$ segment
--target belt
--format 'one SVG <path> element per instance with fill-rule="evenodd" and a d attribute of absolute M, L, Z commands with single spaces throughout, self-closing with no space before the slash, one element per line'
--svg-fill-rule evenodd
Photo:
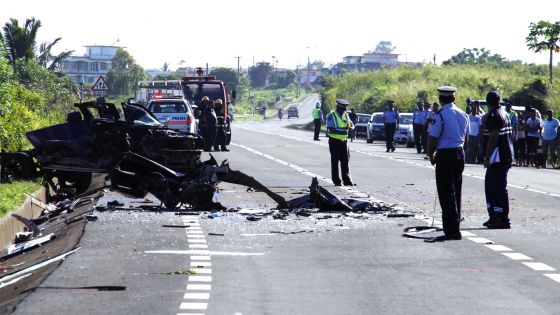
<path fill-rule="evenodd" d="M 457 148 L 445 148 L 437 149 L 438 152 L 454 152 L 461 151 L 464 149 L 461 147 Z"/>

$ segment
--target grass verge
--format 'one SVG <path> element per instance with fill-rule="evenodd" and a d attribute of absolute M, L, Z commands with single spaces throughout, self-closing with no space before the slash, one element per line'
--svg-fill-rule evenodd
<path fill-rule="evenodd" d="M 37 182 L 23 181 L 22 182 L 4 183 L 0 185 L 0 218 L 5 216 L 6 214 L 20 206 L 26 198 L 25 193 L 31 194 L 40 188 L 41 188 L 41 184 Z"/>

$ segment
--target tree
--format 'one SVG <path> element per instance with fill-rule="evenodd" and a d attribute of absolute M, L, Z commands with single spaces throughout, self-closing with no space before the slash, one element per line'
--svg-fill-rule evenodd
<path fill-rule="evenodd" d="M 397 47 L 393 46 L 391 41 L 380 41 L 376 46 L 374 53 L 388 54 L 394 51 L 396 48 Z"/>
<path fill-rule="evenodd" d="M 237 81 L 238 81 L 238 77 L 237 70 L 236 70 L 229 68 L 221 67 L 219 68 L 215 68 L 210 71 L 209 75 L 217 76 L 215 77 L 220 80 L 221 80 L 229 87 L 234 87 L 238 86 Z"/>
<path fill-rule="evenodd" d="M 54 45 L 59 42 L 61 38 L 56 38 L 52 43 L 42 43 L 37 52 L 36 45 L 36 39 L 39 28 L 42 26 L 41 21 L 31 17 L 31 19 L 27 19 L 23 27 L 20 27 L 17 19 L 12 19 L 4 25 L 3 30 L 4 35 L 0 37 L 5 55 L 11 65 L 15 68 L 17 60 L 28 59 L 36 59 L 38 64 L 49 70 L 55 71 L 59 69 L 64 59 L 71 55 L 73 51 L 63 52 L 56 56 L 51 55 L 51 50 Z"/>
<path fill-rule="evenodd" d="M 553 78 L 553 52 L 560 52 L 559 40 L 560 42 L 560 21 L 555 22 L 543 21 L 542 20 L 537 23 L 530 23 L 529 30 L 529 34 L 526 39 L 527 46 L 531 50 L 538 53 L 547 50 L 550 52 L 549 63 L 549 79 L 552 84 Z"/>
<path fill-rule="evenodd" d="M 461 52 L 454 56 L 453 56 L 448 60 L 443 62 L 443 65 L 464 64 L 472 65 L 477 64 L 488 64 L 490 65 L 501 66 L 507 65 L 512 62 L 510 61 L 498 54 L 492 54 L 490 50 L 486 50 L 485 48 L 474 48 L 470 49 L 464 48 Z"/>
<path fill-rule="evenodd" d="M 116 96 L 132 96 L 135 91 L 137 83 L 145 78 L 145 74 L 143 68 L 137 64 L 132 56 L 122 48 L 119 48 L 116 53 L 112 61 L 111 68 L 107 74 L 107 82 L 111 89 L 111 95 Z"/>
<path fill-rule="evenodd" d="M 259 62 L 254 66 L 249 68 L 249 74 L 250 80 L 254 88 L 255 87 L 267 87 L 269 78 L 271 72 L 273 71 L 273 67 L 267 62 Z"/>

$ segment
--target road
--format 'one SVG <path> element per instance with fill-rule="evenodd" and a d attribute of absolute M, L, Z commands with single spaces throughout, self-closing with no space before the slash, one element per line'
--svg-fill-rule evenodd
<path fill-rule="evenodd" d="M 412 149 L 400 147 L 393 153 L 385 153 L 384 143 L 366 144 L 362 138 L 351 144 L 351 173 L 357 186 L 354 190 L 335 187 L 331 183 L 327 141 L 312 141 L 312 133 L 297 127 L 311 120 L 310 113 L 317 99 L 310 96 L 300 107 L 300 119 L 270 119 L 260 122 L 238 122 L 234 124 L 231 152 L 213 154 L 218 160 L 228 159 L 232 168 L 246 172 L 286 197 L 305 194 L 313 177 L 318 177 L 321 185 L 340 197 L 364 193 L 390 204 L 396 204 L 417 216 L 405 218 L 391 218 L 378 214 L 368 214 L 359 219 L 332 213 L 332 218 L 322 219 L 322 213 L 306 217 L 290 215 L 287 220 L 275 220 L 269 215 L 258 221 L 248 221 L 245 215 L 233 212 L 180 216 L 172 212 L 111 211 L 97 212 L 100 220 L 88 223 L 78 251 L 70 256 L 41 286 L 59 289 L 39 288 L 19 305 L 16 314 L 341 314 L 560 314 L 560 221 L 556 211 L 560 196 L 559 171 L 528 168 L 512 168 L 509 178 L 512 230 L 488 230 L 480 226 L 486 219 L 483 185 L 484 169 L 478 165 L 467 165 L 464 171 L 462 240 L 431 244 L 401 236 L 405 227 L 440 224 L 439 204 L 435 207 L 435 180 L 433 167 Z M 265 212 L 276 205 L 263 194 L 233 184 L 221 184 L 217 199 L 230 208 Z M 73 287 L 116 285 L 128 287 L 126 291 L 100 291 Z M 135 206 L 142 201 L 129 199 L 108 192 L 99 204 L 116 199 Z"/>

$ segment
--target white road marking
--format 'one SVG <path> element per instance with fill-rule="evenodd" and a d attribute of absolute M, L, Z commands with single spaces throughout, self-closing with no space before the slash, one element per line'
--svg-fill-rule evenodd
<path fill-rule="evenodd" d="M 209 284 L 187 284 L 186 290 L 195 290 L 206 291 L 210 291 L 211 289 L 211 285 Z"/>
<path fill-rule="evenodd" d="M 545 274 L 543 275 L 555 281 L 560 283 L 560 274 Z"/>
<path fill-rule="evenodd" d="M 187 234 L 203 234 L 202 230 L 187 230 Z"/>
<path fill-rule="evenodd" d="M 197 274 L 212 274 L 212 269 L 202 268 L 193 268 L 189 269 L 191 270 Z"/>
<path fill-rule="evenodd" d="M 536 271 L 556 271 L 556 269 L 549 266 L 543 263 L 537 262 L 522 262 L 523 264 L 532 269 Z"/>
<path fill-rule="evenodd" d="M 201 230 L 201 227 L 199 226 L 189 226 L 184 229 L 191 231 L 196 231 Z"/>
<path fill-rule="evenodd" d="M 481 237 L 468 237 L 468 239 L 476 243 L 481 244 L 493 244 L 494 242 L 485 238 Z"/>
<path fill-rule="evenodd" d="M 462 236 L 465 237 L 472 237 L 476 236 L 475 234 L 468 231 L 461 231 Z"/>
<path fill-rule="evenodd" d="M 488 244 L 484 246 L 495 251 L 512 251 L 512 249 L 503 245 L 489 244 Z"/>
<path fill-rule="evenodd" d="M 179 313 L 176 315 L 206 315 L 203 313 Z"/>
<path fill-rule="evenodd" d="M 194 239 L 189 238 L 188 241 L 188 243 L 194 243 L 205 244 L 207 243 L 205 239 L 198 238 L 194 238 Z"/>
<path fill-rule="evenodd" d="M 510 258 L 510 259 L 517 260 L 533 260 L 532 258 L 521 253 L 501 253 L 504 255 Z"/>
<path fill-rule="evenodd" d="M 195 282 L 211 282 L 212 280 L 212 276 L 189 276 L 189 283 L 190 281 Z"/>
<path fill-rule="evenodd" d="M 196 310 L 206 310 L 207 308 L 207 303 L 198 303 L 184 302 L 180 304 L 180 309 L 185 310 L 191 310 L 189 309 Z"/>
<path fill-rule="evenodd" d="M 210 293 L 185 293 L 184 298 L 185 299 L 206 300 L 210 298 Z"/>
<path fill-rule="evenodd" d="M 211 262 L 207 261 L 193 261 L 191 256 L 191 267 L 210 267 L 212 266 Z"/>
<path fill-rule="evenodd" d="M 205 235 L 203 234 L 187 234 L 187 236 L 189 239 L 196 238 L 205 238 Z"/>
<path fill-rule="evenodd" d="M 208 247 L 208 245 L 202 244 L 193 244 L 189 243 L 189 248 L 198 249 L 207 249 Z"/>
<path fill-rule="evenodd" d="M 191 256 L 191 260 L 210 260 L 210 256 Z"/>

